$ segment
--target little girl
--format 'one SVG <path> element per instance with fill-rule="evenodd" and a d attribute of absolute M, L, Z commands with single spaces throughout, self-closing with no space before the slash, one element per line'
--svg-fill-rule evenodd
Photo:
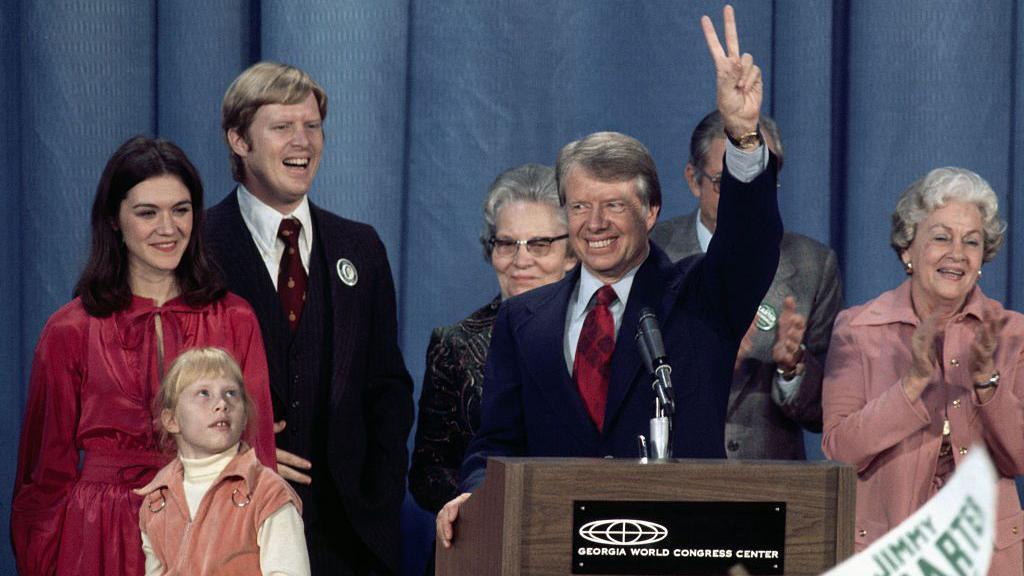
<path fill-rule="evenodd" d="M 136 492 L 144 498 L 139 514 L 147 576 L 162 574 L 215 575 L 308 575 L 310 571 L 301 515 L 301 501 L 285 480 L 259 462 L 250 446 L 240 442 L 252 410 L 252 403 L 246 393 L 240 368 L 226 351 L 216 348 L 196 348 L 180 354 L 162 380 L 157 402 L 163 434 L 173 436 L 179 456 L 160 471 L 150 483 Z"/>

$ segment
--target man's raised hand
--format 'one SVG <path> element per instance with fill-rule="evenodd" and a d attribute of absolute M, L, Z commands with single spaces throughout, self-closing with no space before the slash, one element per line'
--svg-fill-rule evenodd
<path fill-rule="evenodd" d="M 735 139 L 756 130 L 763 96 L 763 85 L 760 68 L 754 64 L 753 58 L 748 52 L 741 55 L 733 8 L 727 4 L 723 11 L 726 46 L 722 47 L 711 18 L 705 15 L 700 19 L 707 45 L 716 69 L 717 106 L 729 134 Z"/>

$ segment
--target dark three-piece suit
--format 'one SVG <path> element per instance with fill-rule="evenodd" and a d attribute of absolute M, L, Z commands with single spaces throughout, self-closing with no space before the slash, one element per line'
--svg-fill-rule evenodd
<path fill-rule="evenodd" d="M 245 298 L 256 311 L 266 348 L 275 420 L 286 420 L 287 428 L 277 436 L 277 446 L 306 458 L 313 463 L 311 486 L 293 485 L 301 496 L 313 574 L 323 572 L 369 574 L 398 573 L 401 558 L 399 520 L 407 467 L 406 442 L 413 418 L 412 385 L 398 346 L 394 286 L 385 248 L 372 227 L 336 216 L 310 203 L 313 231 L 306 300 L 296 332 L 291 331 L 273 283 L 239 210 L 236 191 L 206 213 L 206 239 L 231 291 Z"/>

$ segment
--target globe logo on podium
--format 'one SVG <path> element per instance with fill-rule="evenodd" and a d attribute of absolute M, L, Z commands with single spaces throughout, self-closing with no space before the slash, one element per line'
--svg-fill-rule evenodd
<path fill-rule="evenodd" d="M 659 524 L 649 521 L 633 519 L 605 519 L 585 523 L 579 530 L 579 535 L 586 540 L 600 544 L 620 546 L 639 546 L 658 542 L 666 538 L 668 533 L 667 528 Z"/>

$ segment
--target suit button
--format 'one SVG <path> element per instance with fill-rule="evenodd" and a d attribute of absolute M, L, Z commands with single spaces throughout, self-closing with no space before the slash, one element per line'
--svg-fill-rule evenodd
<path fill-rule="evenodd" d="M 733 452 L 739 451 L 738 450 L 740 446 L 738 442 L 734 440 L 729 440 L 727 444 L 727 450 Z"/>
<path fill-rule="evenodd" d="M 959 366 L 960 364 L 959 360 L 955 358 L 951 359 L 950 363 L 955 367 Z"/>
<path fill-rule="evenodd" d="M 966 455 L 968 451 L 969 450 L 965 447 L 961 447 L 959 450 L 959 454 L 962 455 Z"/>
<path fill-rule="evenodd" d="M 952 404 L 954 408 L 959 408 L 961 404 L 961 400 L 957 399 L 953 400 Z"/>
<path fill-rule="evenodd" d="M 1019 532 L 1019 528 L 1017 526 L 1013 526 L 1011 529 L 1011 533 L 1016 536 Z"/>
<path fill-rule="evenodd" d="M 858 532 L 858 536 L 862 538 L 867 536 L 867 531 L 863 529 L 860 529 Z"/>
<path fill-rule="evenodd" d="M 300 401 L 296 401 L 298 400 L 291 402 L 291 408 L 295 409 L 299 408 L 301 404 Z"/>

